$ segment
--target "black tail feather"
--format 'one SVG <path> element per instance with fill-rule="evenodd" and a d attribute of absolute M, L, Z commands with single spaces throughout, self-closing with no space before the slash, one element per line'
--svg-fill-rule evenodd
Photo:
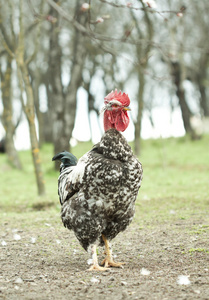
<path fill-rule="evenodd" d="M 77 164 L 77 159 L 73 154 L 66 151 L 62 151 L 64 152 L 61 152 L 55 155 L 52 159 L 52 161 L 58 160 L 62 162 L 65 167 L 74 166 Z"/>

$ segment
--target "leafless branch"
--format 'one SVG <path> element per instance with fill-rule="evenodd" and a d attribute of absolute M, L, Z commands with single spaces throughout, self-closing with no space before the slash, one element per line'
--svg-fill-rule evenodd
<path fill-rule="evenodd" d="M 33 5 L 31 1 L 32 0 L 28 0 L 28 5 L 32 12 L 34 16 L 35 17 L 39 18 L 40 16 L 40 14 L 35 11 L 37 10 L 35 10 Z"/>
<path fill-rule="evenodd" d="M 153 41 L 148 40 L 144 39 L 131 40 L 123 37 L 117 37 L 107 36 L 97 33 L 93 32 L 90 28 L 85 27 L 67 13 L 62 7 L 58 5 L 52 0 L 46 0 L 46 2 L 58 12 L 62 17 L 64 19 L 69 22 L 78 30 L 83 34 L 87 36 L 94 41 L 97 40 L 105 42 L 121 43 L 125 43 L 133 45 L 149 45 L 155 48 L 162 49 L 168 48 L 171 49 L 171 45 L 169 44 L 160 44 Z M 157 11 L 153 10 L 153 12 L 160 13 L 175 13 L 175 14 L 179 12 L 185 11 L 185 7 L 181 7 L 179 11 Z M 187 52 L 195 52 L 194 45 L 190 46 L 186 46 L 185 45 L 183 49 L 180 50 Z M 207 48 L 196 47 L 196 51 L 207 52 L 208 52 L 208 48 L 206 47 Z M 152 12 L 151 8 L 146 8 L 147 12 Z M 102 1 L 107 1 L 105 0 L 99 0 Z"/>
<path fill-rule="evenodd" d="M 5 50 L 1 50 L 0 53 L 0 57 L 6 54 L 8 52 Z"/>
<path fill-rule="evenodd" d="M 46 0 L 63 18 L 72 24 L 75 28 L 88 37 L 93 40 L 99 40 L 105 42 L 123 42 L 131 44 L 137 44 L 139 45 L 143 43 L 149 43 L 149 41 L 145 40 L 130 41 L 129 39 L 128 42 L 126 37 L 124 40 L 124 37 L 116 37 L 116 38 L 99 34 L 89 30 L 81 24 L 74 19 L 75 18 L 70 17 L 68 13 L 67 13 L 58 5 L 52 0 Z"/>
<path fill-rule="evenodd" d="M 8 35 L 6 31 L 5 26 L 3 24 L 3 19 L 1 7 L 0 5 L 0 39 L 3 46 L 7 52 L 12 58 L 14 55 L 13 51 L 14 51 L 11 41 L 11 40 Z M 11 22 L 11 19 L 10 20 Z"/>
<path fill-rule="evenodd" d="M 146 11 L 150 13 L 165 14 L 170 13 L 168 14 L 174 13 L 172 14 L 177 14 L 185 10 L 185 7 L 183 7 L 179 10 L 169 10 L 159 11 L 148 6 L 146 7 L 135 7 L 131 5 L 124 5 L 118 4 L 111 2 L 110 2 L 106 0 L 100 0 L 100 2 L 105 3 L 109 5 L 117 8 L 121 8 L 133 10 L 137 10 Z"/>
<path fill-rule="evenodd" d="M 14 57 L 14 54 L 7 43 L 5 39 L 5 37 L 2 33 L 0 35 L 0 39 L 1 43 L 8 54 L 12 57 Z"/>
<path fill-rule="evenodd" d="M 78 22 L 65 11 L 62 7 L 58 5 L 52 0 L 46 0 L 48 4 L 54 8 L 64 19 L 72 24 L 75 28 L 88 37 L 93 40 L 99 40 L 105 42 L 119 42 L 126 43 L 134 45 L 140 45 L 144 44 L 148 45 L 148 44 L 154 47 L 164 47 L 167 45 L 161 45 L 151 41 L 144 39 L 137 39 L 137 41 L 128 39 L 123 37 L 112 37 L 93 32 L 93 31 L 88 29 Z M 163 11 L 163 13 L 168 12 L 172 12 L 170 11 Z M 106 0 L 102 0 L 100 1 L 104 1 Z"/>
<path fill-rule="evenodd" d="M 41 22 L 38 22 L 37 26 L 38 24 L 38 27 L 36 33 L 35 44 L 35 48 L 33 53 L 26 61 L 26 65 L 27 65 L 32 61 L 33 61 L 36 56 L 37 55 L 40 43 L 39 44 L 41 32 Z M 44 1 L 42 0 L 41 2 L 41 6 L 40 10 L 42 14 L 43 6 Z M 30 0 L 29 1 L 30 3 Z"/>

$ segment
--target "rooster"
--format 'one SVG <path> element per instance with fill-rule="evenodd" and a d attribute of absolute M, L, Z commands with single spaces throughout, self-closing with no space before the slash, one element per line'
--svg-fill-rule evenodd
<path fill-rule="evenodd" d="M 92 255 L 92 264 L 89 270 L 96 270 L 101 271 L 106 270 L 110 267 L 122 267 L 123 262 L 114 262 L 110 242 L 119 232 L 124 231 L 131 222 L 133 218 L 135 209 L 135 201 L 141 184 L 142 176 L 142 165 L 134 155 L 131 148 L 121 133 L 129 126 L 129 118 L 128 114 L 130 102 L 128 95 L 115 90 L 108 94 L 105 98 L 103 111 L 104 115 L 104 129 L 105 133 L 98 144 L 94 145 L 92 149 L 84 155 L 77 161 L 76 157 L 70 153 L 65 151 L 55 155 L 52 160 L 61 160 L 60 171 L 60 175 L 58 181 L 58 190 L 61 206 L 61 216 L 64 226 L 71 230 L 73 230 L 82 247 Z M 105 246 L 105 258 L 99 266 L 96 250 L 97 246 Z"/>

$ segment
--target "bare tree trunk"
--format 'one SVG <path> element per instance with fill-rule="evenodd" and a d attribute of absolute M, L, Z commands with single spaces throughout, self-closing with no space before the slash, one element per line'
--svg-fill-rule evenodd
<path fill-rule="evenodd" d="M 193 130 L 191 126 L 190 119 L 192 115 L 192 114 L 188 105 L 185 98 L 185 92 L 182 83 L 181 67 L 179 62 L 171 62 L 172 71 L 173 81 L 176 87 L 176 94 L 179 100 L 179 103 L 181 110 L 183 122 L 186 133 L 188 133 L 193 134 Z"/>
<path fill-rule="evenodd" d="M 59 42 L 59 32 L 60 32 L 58 23 L 52 23 L 51 26 L 50 49 L 49 58 L 49 81 L 51 93 L 50 94 L 52 98 L 48 100 L 51 101 L 51 105 L 49 109 L 51 108 L 52 122 L 52 129 L 54 148 L 54 152 L 59 152 L 59 144 L 62 150 L 69 150 L 69 140 L 63 138 L 64 130 L 64 122 L 65 100 L 65 95 L 63 89 L 62 81 L 61 76 L 62 63 L 61 59 L 62 55 L 62 51 Z M 50 14 L 57 19 L 59 17 L 57 12 L 51 9 Z M 59 1 L 54 1 L 57 2 Z"/>
<path fill-rule="evenodd" d="M 35 118 L 34 101 L 32 89 L 28 73 L 28 65 L 35 56 L 37 52 L 38 39 L 36 39 L 35 49 L 33 54 L 26 60 L 25 56 L 25 52 L 24 35 L 25 29 L 23 25 L 23 0 L 19 0 L 19 32 L 18 39 L 15 35 L 14 27 L 13 18 L 10 18 L 10 30 L 12 34 L 12 42 L 11 44 L 1 21 L 0 24 L 3 34 L 4 39 L 3 44 L 7 52 L 11 58 L 15 58 L 17 65 L 18 77 L 20 86 L 21 94 L 22 105 L 28 121 L 30 132 L 31 147 L 34 166 L 38 191 L 39 195 L 45 195 L 45 187 L 43 178 L 43 174 L 41 168 L 41 163 L 39 151 L 38 141 L 36 133 L 35 122 Z M 26 103 L 24 103 L 23 98 L 23 94 L 24 90 L 26 93 Z M 40 31 L 40 24 L 39 22 L 37 33 L 38 38 Z M 17 45 L 13 45 L 16 41 Z M 0 15 L 1 19 L 3 17 Z M 10 8 L 12 8 L 11 4 Z"/>
<path fill-rule="evenodd" d="M 22 105 L 28 121 L 30 134 L 31 147 L 36 179 L 38 190 L 38 194 L 41 196 L 45 194 L 45 187 L 42 170 L 40 157 L 38 140 L 36 131 L 35 122 L 35 113 L 33 93 L 32 88 L 29 77 L 27 65 L 26 61 L 24 59 L 25 50 L 24 39 L 24 31 L 22 19 L 22 9 L 23 5 L 22 0 L 20 2 L 20 9 L 19 24 L 20 28 L 18 45 L 15 56 L 16 61 L 18 69 L 18 76 L 21 92 L 25 90 L 26 94 L 26 102 L 25 104 L 22 97 Z"/>
<path fill-rule="evenodd" d="M 22 59 L 22 53 L 19 53 L 19 54 L 16 59 L 17 60 L 19 81 L 21 88 L 22 93 L 23 91 L 23 83 L 24 83 L 27 100 L 26 104 L 24 106 L 24 101 L 22 101 L 23 106 L 28 122 L 30 134 L 30 138 L 32 155 L 35 172 L 37 186 L 38 188 L 38 194 L 41 196 L 45 194 L 45 187 L 43 175 L 41 165 L 39 146 L 36 130 L 35 123 L 35 115 L 34 104 L 32 88 L 29 79 L 27 67 Z"/>
<path fill-rule="evenodd" d="M 202 109 L 203 113 L 205 117 L 209 117 L 209 100 L 206 94 L 206 89 L 205 82 L 207 78 L 208 63 L 209 59 L 209 55 L 207 52 L 206 54 L 202 54 L 202 56 L 200 60 L 200 64 L 198 69 L 198 73 L 196 77 L 197 86 L 198 86 L 200 94 L 200 105 Z"/>
<path fill-rule="evenodd" d="M 50 67 L 49 72 L 50 87 L 52 91 L 51 96 L 53 110 L 52 111 L 53 136 L 54 152 L 55 154 L 64 150 L 70 150 L 70 146 L 69 141 L 72 136 L 72 132 L 74 127 L 76 111 L 76 102 L 78 89 L 82 84 L 82 75 L 83 67 L 87 51 L 85 45 L 86 40 L 83 34 L 76 29 L 74 29 L 74 37 L 72 42 L 74 46 L 73 51 L 73 59 L 70 77 L 70 82 L 65 93 L 61 78 L 61 60 L 62 52 L 59 43 L 59 31 L 58 24 L 53 23 L 52 28 L 50 42 L 50 48 L 52 49 L 50 52 L 49 63 Z M 84 26 L 87 20 L 88 14 L 80 10 L 83 1 L 79 0 L 76 4 L 76 9 L 75 18 Z M 58 19 L 58 13 L 52 9 L 51 14 Z M 58 164 L 56 164 L 54 168 L 58 169 Z"/>
<path fill-rule="evenodd" d="M 149 53 L 151 49 L 151 43 L 150 43 L 143 49 L 140 47 L 137 48 L 137 56 L 139 60 L 140 64 L 138 71 L 139 88 L 138 93 L 138 108 L 136 122 L 134 123 L 135 127 L 135 139 L 134 150 L 136 155 L 139 156 L 141 148 L 141 142 L 140 144 L 141 138 L 142 117 L 144 105 L 144 96 L 145 80 L 145 76 L 144 71 L 146 68 L 148 63 L 148 59 Z M 147 28 L 147 34 L 146 38 L 151 42 L 153 38 L 154 31 L 152 22 L 148 13 L 145 9 L 144 14 L 146 24 Z M 135 22 L 138 35 L 140 37 L 145 39 L 145 35 L 142 31 L 138 21 L 137 20 L 132 10 L 131 13 L 132 17 Z M 142 4 L 144 8 L 145 8 L 144 2 L 142 0 L 141 2 Z"/>
<path fill-rule="evenodd" d="M 39 142 L 39 147 L 41 147 L 45 140 L 44 139 L 44 131 L 43 126 L 44 128 L 43 118 L 43 114 L 40 110 L 40 101 L 39 94 L 40 78 L 37 70 L 35 73 L 36 74 L 31 74 L 31 72 L 30 71 L 30 76 L 34 75 L 33 76 L 33 90 L 34 102 L 35 106 L 36 114 L 38 120 L 38 124 Z"/>
<path fill-rule="evenodd" d="M 197 82 L 200 94 L 200 103 L 203 114 L 205 117 L 209 117 L 209 103 L 208 98 L 206 94 L 206 89 L 203 83 L 203 81 L 204 81 L 206 77 L 204 77 L 204 79 L 200 77 L 199 77 Z"/>
<path fill-rule="evenodd" d="M 7 155 L 9 160 L 14 167 L 18 169 L 22 169 L 22 166 L 18 156 L 18 154 L 15 147 L 13 138 L 15 130 L 15 126 L 14 126 L 12 118 L 13 116 L 12 99 L 11 90 L 11 63 L 12 59 L 8 54 L 7 57 L 7 66 L 4 75 L 1 69 L 1 81 L 2 99 L 4 108 L 3 113 L 3 122 L 4 128 L 6 132 L 5 141 L 5 146 Z"/>
<path fill-rule="evenodd" d="M 138 102 L 137 120 L 136 121 L 134 124 L 135 128 L 135 139 L 134 148 L 135 154 L 139 156 L 141 148 L 141 130 L 142 118 L 144 103 L 143 99 L 145 82 L 144 74 L 139 70 L 138 73 L 139 83 Z"/>
<path fill-rule="evenodd" d="M 76 112 L 77 93 L 78 89 L 82 84 L 82 75 L 85 59 L 87 55 L 87 50 L 85 46 L 86 40 L 85 36 L 76 29 L 74 31 L 74 38 L 73 42 L 74 46 L 73 53 L 73 63 L 71 71 L 71 79 L 69 84 L 67 93 L 66 98 L 66 104 L 64 117 L 65 127 L 65 135 L 69 141 L 72 136 L 72 132 L 74 127 Z M 82 13 L 80 9 L 81 5 L 83 4 L 83 0 L 77 0 L 76 13 L 75 15 L 78 22 L 83 25 L 86 26 L 88 15 L 86 12 Z"/>
<path fill-rule="evenodd" d="M 52 116 L 54 109 L 53 111 L 53 106 L 52 102 L 53 98 L 53 86 L 51 85 L 50 74 L 47 74 L 50 72 L 46 72 L 43 77 L 43 82 L 46 88 L 47 98 L 47 102 L 48 108 L 46 112 L 42 114 L 43 118 L 43 129 L 44 141 L 48 143 L 52 143 L 53 145 L 53 130 L 52 126 L 53 122 Z M 50 50 L 49 52 L 49 58 L 50 56 Z M 50 67 L 49 70 L 51 70 Z"/>

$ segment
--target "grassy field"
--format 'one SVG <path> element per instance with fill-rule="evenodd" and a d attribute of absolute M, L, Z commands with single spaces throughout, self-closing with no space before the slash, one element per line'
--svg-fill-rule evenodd
<path fill-rule="evenodd" d="M 54 165 L 51 159 L 53 155 L 52 145 L 44 145 L 41 151 L 41 156 L 46 187 L 46 195 L 38 198 L 30 151 L 23 151 L 19 153 L 23 166 L 23 171 L 14 170 L 8 163 L 6 155 L 0 154 L 0 208 L 1 212 L 0 231 L 0 247 L 4 253 L 0 255 L 0 299 L 17 299 L 16 292 L 21 299 L 65 299 L 66 292 L 73 299 L 107 299 L 124 299 L 128 297 L 132 299 L 209 299 L 208 281 L 209 251 L 208 239 L 209 225 L 209 136 L 204 136 L 200 141 L 192 141 L 186 137 L 143 141 L 140 158 L 144 171 L 143 180 L 136 204 L 136 214 L 133 222 L 127 231 L 121 234 L 114 240 L 116 253 L 128 262 L 128 267 L 120 271 L 111 270 L 110 276 L 96 275 L 101 285 L 94 285 L 91 281 L 93 277 L 86 272 L 86 254 L 81 248 L 73 235 L 62 226 L 59 214 L 60 208 L 57 192 L 57 180 L 59 173 L 54 170 Z M 79 158 L 92 147 L 91 143 L 80 143 L 71 151 Z M 177 286 L 177 276 L 183 273 L 190 276 L 192 283 L 188 288 Z M 151 272 L 152 276 L 143 276 L 139 274 L 142 267 L 148 267 Z M 13 241 L 15 231 L 23 237 L 21 241 Z M 23 286 L 16 282 L 18 277 L 23 278 Z M 37 238 L 35 244 L 29 240 L 33 237 Z M 75 260 L 75 253 L 79 253 L 79 260 Z"/>
<path fill-rule="evenodd" d="M 155 220 L 173 217 L 189 218 L 196 210 L 204 210 L 208 208 L 209 202 L 209 193 L 208 189 L 209 183 L 209 136 L 205 136 L 201 141 L 191 141 L 185 137 L 176 139 L 167 139 L 149 140 L 143 141 L 140 159 L 142 163 L 144 172 L 142 185 L 137 202 L 137 211 L 136 220 L 141 219 L 142 221 L 155 218 Z M 41 156 L 44 175 L 46 186 L 46 196 L 42 197 L 38 197 L 30 150 L 18 152 L 23 165 L 23 171 L 14 170 L 8 163 L 6 155 L 0 154 L 0 171 L 1 175 L 0 188 L 0 205 L 1 211 L 9 213 L 28 213 L 40 209 L 46 209 L 59 210 L 59 203 L 57 193 L 57 184 L 58 172 L 54 171 L 54 165 L 51 159 L 53 155 L 53 150 L 51 145 L 44 145 L 41 151 Z M 80 143 L 71 151 L 79 158 L 92 147 L 92 143 Z"/>

